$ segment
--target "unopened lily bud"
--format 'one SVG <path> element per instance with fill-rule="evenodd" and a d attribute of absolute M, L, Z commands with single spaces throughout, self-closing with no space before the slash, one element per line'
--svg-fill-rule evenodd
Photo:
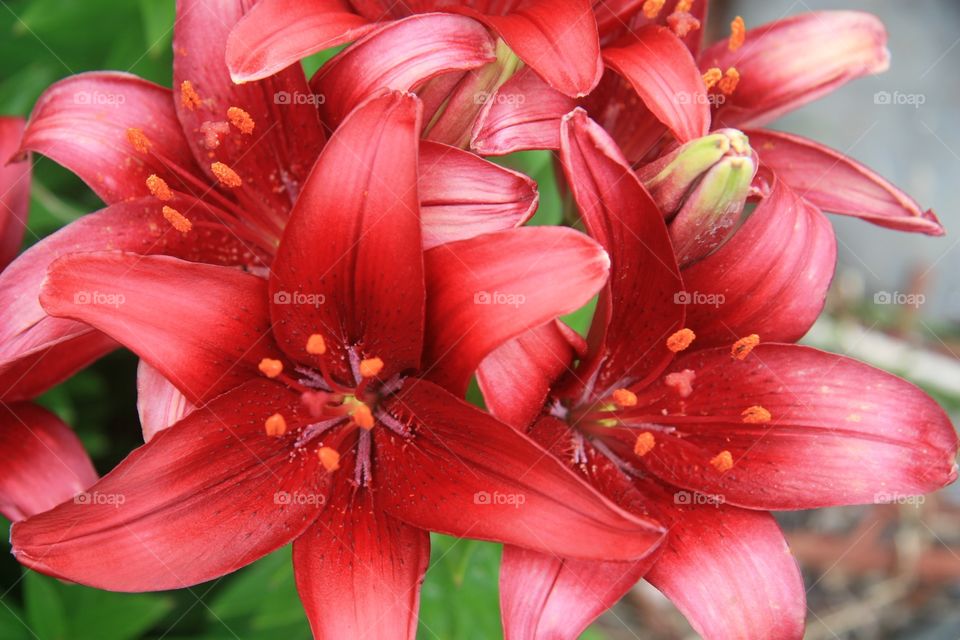
<path fill-rule="evenodd" d="M 745 203 L 759 163 L 744 134 L 734 129 L 722 129 L 701 138 L 688 142 L 663 158 L 641 169 L 638 174 L 669 223 L 670 233 L 679 265 L 683 267 L 713 252 L 729 238 L 743 221 Z"/>

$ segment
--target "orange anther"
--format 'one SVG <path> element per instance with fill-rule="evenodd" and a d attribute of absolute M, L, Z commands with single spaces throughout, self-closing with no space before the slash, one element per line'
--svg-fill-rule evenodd
<path fill-rule="evenodd" d="M 146 185 L 152 195 L 162 201 L 168 201 L 173 198 L 173 194 L 167 183 L 161 178 L 154 174 L 151 174 L 146 180 Z"/>
<path fill-rule="evenodd" d="M 174 229 L 182 233 L 188 233 L 192 228 L 192 222 L 177 210 L 168 206 L 163 206 L 162 213 L 164 217 Z"/>
<path fill-rule="evenodd" d="M 362 378 L 370 378 L 379 374 L 382 370 L 384 366 L 384 362 L 378 357 L 373 357 L 375 358 L 363 359 L 359 365 L 359 371 Z"/>
<path fill-rule="evenodd" d="M 696 337 L 695 333 L 688 328 L 683 328 L 667 338 L 666 345 L 669 350 L 675 353 L 683 351 L 689 347 Z"/>
<path fill-rule="evenodd" d="M 632 407 L 637 405 L 638 401 L 636 394 L 629 390 L 624 388 L 613 390 L 612 397 L 614 402 L 618 407 L 623 408 Z"/>
<path fill-rule="evenodd" d="M 201 98 L 189 80 L 186 80 L 181 83 L 181 102 L 183 106 L 192 111 L 202 104 Z"/>
<path fill-rule="evenodd" d="M 723 73 L 718 67 L 712 67 L 705 72 L 702 77 L 707 89 L 708 90 L 714 87 L 723 77 Z"/>
<path fill-rule="evenodd" d="M 243 182 L 239 175 L 227 165 L 221 162 L 215 162 L 211 164 L 211 170 L 221 184 L 229 188 L 236 188 L 242 186 Z"/>
<path fill-rule="evenodd" d="M 227 111 L 227 116 L 230 123 L 246 135 L 251 135 L 255 127 L 255 123 L 249 113 L 238 107 L 229 107 Z"/>
<path fill-rule="evenodd" d="M 735 91 L 740 79 L 740 73 L 733 67 L 728 68 L 723 77 L 717 84 L 718 88 L 723 95 L 729 96 Z"/>
<path fill-rule="evenodd" d="M 269 378 L 274 378 L 280 375 L 283 370 L 283 363 L 279 360 L 268 358 L 263 358 L 258 365 L 258 368 L 262 374 Z"/>
<path fill-rule="evenodd" d="M 692 7 L 693 0 L 679 0 L 674 8 L 674 12 L 679 13 L 689 13 Z"/>
<path fill-rule="evenodd" d="M 311 334 L 308 339 L 306 345 L 306 350 L 309 354 L 316 355 L 322 355 L 326 353 L 326 347 L 324 339 L 320 334 Z"/>
<path fill-rule="evenodd" d="M 718 471 L 722 473 L 728 471 L 734 466 L 732 454 L 728 451 L 724 450 L 710 460 L 710 464 Z"/>
<path fill-rule="evenodd" d="M 340 455 L 336 450 L 330 447 L 320 447 L 317 452 L 319 460 L 327 472 L 332 472 L 339 469 Z"/>
<path fill-rule="evenodd" d="M 126 133 L 127 139 L 136 150 L 141 153 L 148 153 L 152 145 L 151 141 L 147 137 L 139 128 L 127 128 Z"/>
<path fill-rule="evenodd" d="M 665 0 L 645 0 L 642 9 L 643 15 L 649 20 L 655 19 L 662 9 L 665 3 Z"/>
<path fill-rule="evenodd" d="M 738 360 L 744 360 L 759 343 L 761 338 L 756 334 L 752 334 L 738 340 L 732 345 L 731 352 L 732 357 Z"/>
<path fill-rule="evenodd" d="M 743 423 L 750 424 L 761 424 L 769 422 L 771 420 L 772 416 L 768 410 L 761 406 L 757 405 L 746 408 L 741 414 Z"/>
<path fill-rule="evenodd" d="M 639 456 L 642 457 L 654 449 L 655 445 L 655 439 L 653 434 L 649 432 L 643 432 L 638 435 L 634 447 L 634 453 Z"/>
<path fill-rule="evenodd" d="M 374 427 L 375 423 L 372 413 L 369 407 L 365 404 L 360 403 L 356 405 L 351 414 L 351 416 L 355 424 L 364 429 L 369 431 Z"/>
<path fill-rule="evenodd" d="M 728 49 L 731 51 L 735 51 L 742 47 L 745 41 L 746 35 L 746 30 L 744 21 L 741 16 L 736 16 L 734 20 L 731 23 L 731 35 L 728 42 Z"/>
<path fill-rule="evenodd" d="M 265 430 L 267 435 L 273 437 L 278 437 L 283 435 L 286 433 L 287 427 L 284 417 L 279 413 L 275 413 L 266 419 L 265 424 Z"/>

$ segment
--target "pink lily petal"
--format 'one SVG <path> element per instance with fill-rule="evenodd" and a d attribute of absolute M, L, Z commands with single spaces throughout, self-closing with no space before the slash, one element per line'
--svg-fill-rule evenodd
<path fill-rule="evenodd" d="M 526 222 L 536 210 L 539 199 L 536 183 L 524 174 L 506 169 L 462 150 L 443 144 L 423 141 L 420 147 L 419 170 L 419 191 L 424 249 L 429 249 L 444 243 L 517 227 Z"/>
<path fill-rule="evenodd" d="M 417 188 L 418 134 L 420 127 L 420 106 L 414 95 L 391 91 L 358 107 L 332 136 L 309 177 L 286 228 L 270 279 L 271 315 L 275 323 L 274 332 L 282 348 L 296 361 L 308 362 L 319 357 L 306 354 L 305 347 L 311 334 L 321 334 L 333 356 L 323 356 L 337 363 L 344 380 L 352 380 L 345 354 L 346 345 L 363 344 L 364 357 L 380 357 L 386 365 L 380 375 L 385 379 L 402 370 L 417 368 L 421 356 L 424 316 L 424 276 Z"/>
<path fill-rule="evenodd" d="M 17 521 L 48 510 L 80 493 L 97 481 L 97 474 L 79 439 L 59 418 L 38 406 L 28 403 L 4 404 L 0 412 L 0 513 L 10 520 Z"/>
<path fill-rule="evenodd" d="M 871 14 L 849 11 L 822 11 L 805 13 L 748 30 L 744 44 L 738 50 L 730 51 L 727 38 L 705 50 L 700 59 L 701 71 L 716 67 L 724 71 L 733 66 L 739 71 L 740 80 L 734 93 L 729 96 L 715 115 L 715 127 L 757 127 L 824 95 L 853 79 L 885 71 L 889 65 L 889 53 L 886 47 L 887 35 L 882 23 Z"/>
<path fill-rule="evenodd" d="M 865 166 L 845 155 L 808 139 L 790 134 L 768 130 L 747 130 L 752 145 L 759 151 L 762 162 L 804 199 L 827 211 L 861 218 L 880 226 L 905 231 L 914 231 L 936 236 L 945 234 L 942 226 L 932 210 L 924 210 L 908 195 Z"/>
<path fill-rule="evenodd" d="M 195 410 L 196 406 L 173 384 L 145 360 L 140 360 L 137 372 L 137 406 L 144 442 L 149 442 L 159 432 L 175 424 Z"/>
<path fill-rule="evenodd" d="M 427 281 L 428 329 L 424 355 L 429 378 L 459 395 L 465 392 L 469 380 L 486 355 L 508 340 L 582 306 L 599 290 L 607 279 L 609 260 L 605 252 L 587 236 L 569 229 L 549 227 L 524 227 L 438 246 L 425 254 Z"/>
<path fill-rule="evenodd" d="M 231 268 L 188 262 L 165 256 L 141 256 L 116 252 L 68 254 L 52 264 L 40 294 L 41 304 L 48 313 L 85 322 L 109 335 L 147 361 L 181 390 L 191 402 L 198 403 L 231 389 L 256 374 L 258 364 L 263 357 L 277 358 L 278 350 L 270 338 L 266 283 L 261 279 Z"/>
<path fill-rule="evenodd" d="M 329 479 L 316 456 L 306 456 L 296 464 L 289 464 L 290 436 L 277 438 L 264 435 L 264 420 L 275 411 L 283 411 L 292 430 L 304 425 L 310 417 L 298 415 L 299 396 L 268 380 L 255 380 L 212 401 L 131 454 L 110 473 L 86 491 L 85 500 L 73 501 L 14 525 L 10 534 L 15 558 L 24 565 L 45 574 L 94 587 L 116 591 L 146 591 L 188 587 L 230 573 L 295 539 L 317 519 L 328 490 Z M 282 499 L 297 492 L 314 500 Z"/>
<path fill-rule="evenodd" d="M 418 15 L 380 26 L 324 65 L 311 80 L 311 87 L 322 100 L 320 107 L 324 120 L 331 128 L 336 128 L 349 112 L 365 100 L 385 89 L 409 91 L 435 76 L 451 71 L 474 69 L 495 59 L 493 41 L 484 26 L 469 17 L 438 13 Z"/>
<path fill-rule="evenodd" d="M 413 526 L 452 535 L 504 542 L 544 552 L 585 559 L 635 560 L 648 554 L 661 539 L 662 532 L 653 520 L 632 516 L 599 494 L 525 436 L 429 382 L 412 379 L 387 408 L 415 431 L 413 446 L 404 439 L 389 437 L 377 441 L 375 465 L 376 500 L 387 512 Z M 425 490 L 434 498 L 429 501 L 422 500 Z M 529 525 L 534 521 L 541 524 L 535 529 Z"/>
<path fill-rule="evenodd" d="M 836 260 L 836 239 L 829 221 L 818 209 L 802 199 L 780 180 L 776 180 L 769 195 L 762 201 L 732 238 L 713 253 L 683 270 L 684 290 L 678 294 L 678 300 L 687 303 L 687 325 L 697 336 L 697 347 L 728 345 L 740 338 L 757 332 L 764 341 L 794 342 L 805 334 L 822 310 L 827 290 L 832 279 Z"/>
<path fill-rule="evenodd" d="M 710 104 L 707 99 L 706 88 L 695 61 L 683 42 L 668 29 L 657 26 L 649 26 L 642 29 L 625 42 L 603 50 L 603 58 L 606 64 L 626 78 L 654 116 L 666 125 L 681 143 L 704 135 L 710 130 Z"/>
<path fill-rule="evenodd" d="M 377 505 L 370 491 L 358 491 L 351 483 L 353 476 L 341 471 L 336 477 L 329 505 L 325 510 L 323 519 L 316 521 L 294 544 L 293 560 L 298 590 L 305 607 L 315 637 L 413 640 L 417 628 L 420 587 L 429 563 L 430 540 L 428 532 L 406 525 L 383 512 Z"/>
<path fill-rule="evenodd" d="M 22 242 L 27 223 L 31 174 L 31 164 L 29 158 L 15 162 L 8 163 L 19 148 L 25 122 L 21 118 L 7 117 L 0 117 L 0 268 L 5 267 L 18 253 Z"/>
<path fill-rule="evenodd" d="M 233 81 L 239 83 L 260 80 L 285 68 L 312 54 L 356 39 L 370 31 L 375 26 L 355 13 L 345 0 L 260 0 L 234 26 L 227 41 L 226 59 Z"/>

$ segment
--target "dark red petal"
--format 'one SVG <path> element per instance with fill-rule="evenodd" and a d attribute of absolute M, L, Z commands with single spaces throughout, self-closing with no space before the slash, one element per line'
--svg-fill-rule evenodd
<path fill-rule="evenodd" d="M 242 0 L 179 0 L 174 32 L 174 100 L 178 117 L 197 162 L 214 185 L 218 181 L 210 165 L 215 162 L 224 163 L 240 176 L 243 185 L 229 189 L 246 215 L 260 219 L 262 226 L 279 231 L 324 142 L 320 121 L 302 68 L 297 64 L 259 81 L 236 85 L 231 79 L 225 60 L 226 42 L 231 29 L 246 11 Z M 248 134 L 231 122 L 227 110 L 232 107 L 242 109 L 252 118 L 254 129 Z M 183 82 L 188 82 L 200 101 L 199 105 L 184 101 Z M 204 129 L 216 124 L 222 128 L 222 133 L 208 134 Z"/>
<path fill-rule="evenodd" d="M 637 562 L 607 562 L 565 559 L 505 544 L 500 570 L 500 585 L 502 618 L 506 637 L 516 640 L 535 640 L 543 638 L 554 640 L 576 640 L 592 621 L 617 602 L 655 562 L 655 554 Z"/>
<path fill-rule="evenodd" d="M 601 298 L 590 339 L 592 367 L 603 363 L 600 387 L 645 377 L 663 368 L 673 355 L 666 347 L 666 338 L 683 326 L 685 308 L 674 300 L 674 294 L 682 286 L 676 261 L 662 215 L 610 137 L 579 108 L 565 118 L 561 132 L 561 159 L 567 179 L 588 232 L 607 249 L 611 262 L 611 279 Z"/>
<path fill-rule="evenodd" d="M 22 149 L 41 153 L 76 173 L 108 204 L 150 194 L 144 182 L 150 174 L 156 174 L 174 186 L 181 183 L 169 166 L 178 167 L 191 175 L 200 175 L 178 121 L 169 90 L 126 73 L 110 72 L 91 72 L 71 76 L 54 84 L 38 99 L 27 126 L 22 143 Z M 126 135 L 129 128 L 139 129 L 150 140 L 152 153 L 147 154 L 137 151 Z M 159 157 L 166 158 L 170 165 L 165 165 Z"/>
<path fill-rule="evenodd" d="M 225 228 L 219 227 L 211 212 L 192 207 L 190 201 L 178 197 L 168 202 L 198 224 L 186 235 L 173 229 L 161 213 L 162 204 L 152 196 L 112 205 L 96 213 L 86 215 L 32 246 L 0 274 L 0 397 L 13 398 L 33 397 L 115 347 L 113 341 L 95 334 L 88 326 L 75 321 L 48 317 L 39 304 L 38 295 L 48 267 L 58 257 L 71 253 L 118 249 L 138 253 L 160 253 L 181 257 L 187 260 L 225 264 L 258 264 L 260 251 L 248 247 Z"/>
<path fill-rule="evenodd" d="M 493 39 L 483 25 L 467 17 L 440 13 L 413 16 L 381 26 L 345 50 L 321 68 L 311 80 L 311 88 L 323 99 L 320 107 L 325 123 L 334 129 L 358 105 L 384 89 L 407 91 L 442 73 L 476 68 L 495 59 Z"/>
<path fill-rule="evenodd" d="M 150 591 L 185 587 L 225 575 L 292 541 L 317 518 L 326 499 L 328 479 L 314 454 L 291 459 L 295 430 L 310 419 L 298 414 L 299 397 L 276 383 L 257 379 L 218 398 L 130 454 L 121 464 L 77 499 L 14 525 L 11 534 L 14 555 L 23 565 L 52 576 L 98 588 L 119 591 Z M 267 436 L 264 431 L 264 419 L 276 412 L 282 412 L 292 433 L 281 438 Z"/>
<path fill-rule="evenodd" d="M 520 226 L 530 218 L 536 210 L 539 199 L 536 182 L 525 175 L 499 166 L 462 150 L 443 144 L 423 141 L 420 147 L 418 192 L 420 200 L 424 249 L 428 249 L 445 243 Z"/>
<path fill-rule="evenodd" d="M 577 355 L 582 355 L 585 345 L 582 338 L 560 321 L 556 320 L 530 330 L 498 347 L 484 359 L 477 371 L 477 379 L 488 410 L 500 420 L 522 431 L 543 411 L 546 399 L 555 381 L 570 369 Z"/>
<path fill-rule="evenodd" d="M 631 516 L 591 488 L 527 437 L 429 382 L 411 379 L 403 390 L 386 406 L 402 423 L 409 424 L 412 432 L 408 437 L 386 434 L 375 441 L 374 478 L 377 502 L 391 514 L 419 528 L 464 537 L 498 541 L 575 558 L 621 560 L 636 560 L 653 550 L 663 534 L 652 520 Z"/>
<path fill-rule="evenodd" d="M 603 61 L 629 81 L 634 89 L 654 116 L 666 125 L 681 143 L 707 134 L 710 128 L 710 107 L 704 83 L 695 61 L 684 43 L 665 27 L 649 26 L 642 29 L 625 42 L 603 50 Z"/>
<path fill-rule="evenodd" d="M 758 129 L 746 131 L 754 148 L 759 151 L 762 164 L 773 170 L 777 176 L 805 199 L 826 211 L 858 217 L 883 227 L 905 231 L 921 232 L 930 235 L 944 235 L 944 229 L 931 209 L 925 211 L 908 195 L 862 164 L 839 152 L 802 137 L 775 131 Z"/>
<path fill-rule="evenodd" d="M 335 485 L 324 513 L 293 545 L 293 560 L 298 591 L 307 613 L 314 636 L 320 638 L 372 638 L 387 640 L 414 640 L 417 628 L 420 587 L 429 563 L 430 540 L 428 532 L 407 525 L 388 515 L 377 506 L 369 490 L 359 490 L 352 484 L 353 476 L 342 469 L 337 473 Z"/>
<path fill-rule="evenodd" d="M 871 14 L 851 11 L 817 11 L 793 16 L 748 30 L 743 46 L 731 52 L 726 38 L 704 51 L 700 58 L 701 71 L 715 66 L 723 71 L 732 66 L 738 70 L 740 79 L 735 91 L 728 96 L 715 116 L 715 126 L 759 126 L 824 95 L 853 79 L 886 70 L 889 64 L 889 53 L 886 47 L 887 34 L 880 20 Z"/>
<path fill-rule="evenodd" d="M 590 0 L 526 0 L 516 4 L 514 9 L 505 15 L 470 13 L 494 29 L 512 50 L 553 88 L 571 97 L 580 97 L 589 93 L 596 85 L 602 73 L 599 39 Z"/>
<path fill-rule="evenodd" d="M 81 492 L 97 481 L 97 474 L 80 441 L 72 431 L 54 415 L 35 405 L 27 403 L 4 404 L 0 411 L 0 513 L 10 520 L 20 520 L 45 511 Z"/>
<path fill-rule="evenodd" d="M 260 80 L 289 66 L 314 53 L 358 38 L 374 27 L 354 12 L 347 1 L 341 0 L 260 0 L 234 26 L 227 41 L 226 58 L 233 80 L 238 83 Z"/>
<path fill-rule="evenodd" d="M 196 406 L 173 384 L 145 360 L 140 360 L 137 372 L 137 408 L 144 440 L 148 442 L 159 432 L 175 424 L 195 410 Z"/>
<path fill-rule="evenodd" d="M 429 378 L 458 394 L 464 393 L 469 380 L 485 356 L 508 340 L 582 306 L 604 285 L 608 274 L 609 259 L 600 246 L 585 235 L 570 229 L 547 227 L 525 227 L 438 246 L 426 253 L 428 324 L 425 360 Z"/>
<path fill-rule="evenodd" d="M 692 369 L 696 375 L 691 396 L 682 398 L 662 382 L 639 394 L 639 405 L 664 424 L 675 424 L 684 438 L 662 437 L 663 444 L 642 459 L 646 467 L 668 483 L 722 497 L 727 503 L 757 509 L 801 509 L 848 504 L 886 502 L 939 489 L 956 478 L 957 436 L 948 416 L 926 393 L 900 378 L 844 357 L 796 345 L 760 344 L 742 361 L 732 359 L 728 348 L 694 352 L 675 361 L 674 370 Z M 771 413 L 770 422 L 744 423 L 741 413 L 757 405 Z M 730 451 L 733 467 L 720 474 L 709 462 L 722 451 Z M 686 415 L 682 422 L 671 421 L 670 415 Z M 703 423 L 693 419 L 704 415 Z"/>
<path fill-rule="evenodd" d="M 310 334 L 320 334 L 327 340 L 330 360 L 343 364 L 345 345 L 359 345 L 366 357 L 379 357 L 386 363 L 381 377 L 419 365 L 422 347 L 424 315 L 424 277 L 417 187 L 418 135 L 420 128 L 420 106 L 415 96 L 392 91 L 357 108 L 333 135 L 312 172 L 285 231 L 272 272 L 270 285 L 275 332 L 283 349 L 295 360 L 310 361 L 304 349 Z"/>
<path fill-rule="evenodd" d="M 603 127 L 615 141 L 626 159 L 634 166 L 650 161 L 652 151 L 669 134 L 665 125 L 655 117 L 641 100 L 629 82 L 616 72 L 608 69 L 594 92 L 584 100 L 582 105 L 587 111 L 592 119 Z"/>
<path fill-rule="evenodd" d="M 770 514 L 713 503 L 691 504 L 704 497 L 688 492 L 678 492 L 661 503 L 659 511 L 671 525 L 662 552 L 645 578 L 671 599 L 701 636 L 710 640 L 723 640 L 729 638 L 769 638 L 800 640 L 803 636 L 806 610 L 804 584 L 798 567 L 776 522 Z M 647 483 L 640 482 L 639 488 L 643 493 Z"/>
<path fill-rule="evenodd" d="M 527 68 L 522 68 L 489 97 L 474 126 L 470 144 L 474 151 L 482 155 L 502 155 L 523 150 L 547 149 L 554 150 L 559 148 L 559 135 L 560 119 L 576 106 L 576 101 L 550 87 L 538 76 Z"/>
<path fill-rule="evenodd" d="M 165 256 L 142 256 L 112 252 L 69 254 L 52 263 L 40 294 L 41 303 L 49 314 L 82 321 L 109 335 L 147 361 L 181 390 L 193 403 L 201 403 L 257 375 L 257 365 L 263 357 L 277 357 L 278 350 L 270 337 L 266 282 L 259 278 L 231 268 L 188 262 Z"/>
<path fill-rule="evenodd" d="M 820 314 L 836 264 L 836 240 L 831 224 L 818 209 L 801 198 L 781 180 L 775 180 L 771 192 L 756 208 L 744 224 L 729 241 L 712 254 L 682 271 L 685 289 L 678 299 L 687 304 L 687 324 L 697 335 L 697 347 L 731 344 L 740 338 L 757 332 L 764 341 L 793 342 L 803 336 Z"/>
<path fill-rule="evenodd" d="M 26 229 L 28 212 L 31 172 L 30 158 L 8 163 L 20 147 L 21 138 L 25 124 L 22 118 L 0 116 L 0 268 L 5 267 L 18 253 Z"/>

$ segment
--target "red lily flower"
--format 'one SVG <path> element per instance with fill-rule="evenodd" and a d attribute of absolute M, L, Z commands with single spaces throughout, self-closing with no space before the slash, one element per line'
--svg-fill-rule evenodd
<path fill-rule="evenodd" d="M 419 584 L 428 563 L 428 530 L 508 543 L 572 557 L 637 559 L 655 547 L 664 532 L 650 519 L 630 515 L 589 487 L 524 436 L 437 385 L 460 391 L 485 355 L 505 341 L 585 303 L 606 279 L 607 256 L 593 240 L 570 229 L 530 228 L 503 231 L 422 250 L 417 188 L 419 102 L 412 94 L 388 93 L 356 109 L 333 135 L 305 183 L 283 235 L 268 281 L 233 268 L 188 262 L 170 257 L 107 252 L 66 255 L 52 264 L 40 298 L 48 312 L 89 323 L 139 354 L 200 408 L 158 434 L 89 490 L 104 499 L 82 505 L 68 503 L 14 525 L 11 536 L 15 556 L 27 566 L 48 574 L 102 588 L 137 591 L 187 586 L 224 575 L 293 540 L 297 582 L 316 636 L 413 637 Z M 93 289 L 107 296 L 101 303 L 78 301 L 76 293 Z M 501 302 L 476 295 L 513 296 L 506 312 Z"/>
<path fill-rule="evenodd" d="M 889 64 L 885 29 L 873 15 L 856 12 L 837 11 L 802 14 L 745 31 L 742 20 L 735 21 L 731 37 L 716 43 L 698 55 L 697 31 L 687 32 L 684 41 L 664 25 L 650 24 L 614 37 L 601 53 L 608 70 L 597 89 L 580 103 L 610 133 L 632 163 L 648 163 L 670 148 L 669 139 L 684 143 L 720 128 L 743 128 L 759 156 L 761 165 L 814 206 L 830 212 L 857 217 L 890 228 L 942 236 L 943 229 L 933 212 L 922 208 L 906 194 L 854 159 L 810 140 L 758 127 L 863 75 L 884 71 Z M 560 119 L 578 103 L 552 89 L 535 76 L 521 71 L 504 83 L 486 104 L 474 127 L 470 146 L 479 154 L 496 155 L 524 149 L 559 149 Z M 760 193 L 769 193 L 768 172 L 761 172 L 755 186 Z M 704 0 L 695 0 L 690 4 L 702 19 L 706 9 Z M 656 20 L 667 23 L 671 14 L 661 10 Z"/>
<path fill-rule="evenodd" d="M 754 334 L 739 333 L 723 340 L 703 316 L 686 313 L 687 305 L 673 297 L 686 286 L 676 263 L 662 215 L 607 133 L 580 109 L 562 121 L 561 160 L 586 227 L 611 255 L 611 279 L 602 293 L 587 349 L 571 331 L 548 324 L 500 348 L 480 366 L 479 379 L 493 413 L 527 433 L 622 507 L 668 524 L 668 536 L 659 553 L 633 563 L 574 561 L 507 546 L 501 571 L 502 609 L 508 638 L 573 638 L 642 576 L 665 593 L 705 638 L 802 638 L 805 612 L 803 583 L 778 526 L 767 511 L 874 502 L 932 491 L 956 479 L 957 436 L 945 412 L 922 391 L 903 380 L 847 358 L 796 345 L 763 342 Z M 778 227 L 805 234 L 810 207 L 797 200 L 778 207 L 776 221 L 759 209 L 750 219 L 753 229 L 727 243 L 758 242 Z M 762 290 L 732 312 L 748 315 L 758 333 L 764 334 L 763 311 L 773 304 L 789 304 L 804 291 L 799 280 L 778 296 Z M 763 243 L 766 250 L 796 275 L 804 266 L 774 243 Z M 722 303 L 713 313 L 721 326 L 732 316 Z M 579 356 L 580 364 L 570 373 L 566 364 Z"/>
<path fill-rule="evenodd" d="M 54 415 L 30 403 L 4 403 L 0 417 L 0 513 L 11 520 L 18 520 L 49 509 L 82 491 L 96 480 L 97 476 L 81 444 L 73 432 Z M 0 266 L 5 266 L 16 255 L 26 230 L 31 172 L 30 159 L 7 163 L 18 149 L 24 125 L 22 118 L 0 117 Z"/>
<path fill-rule="evenodd" d="M 602 70 L 597 21 L 590 0 L 530 0 L 449 2 L 438 0 L 398 3 L 375 0 L 311 0 L 307 2 L 292 0 L 262 0 L 234 29 L 227 46 L 227 61 L 235 81 L 242 82 L 260 79 L 290 65 L 311 54 L 353 40 L 370 32 L 376 25 L 431 12 L 450 12 L 470 17 L 494 32 L 553 88 L 569 96 L 585 96 L 599 81 Z M 447 55 L 432 45 L 437 34 L 431 34 L 429 25 L 425 22 L 415 38 L 404 43 L 416 52 L 415 57 Z M 448 40 L 456 46 L 455 36 Z"/>
<path fill-rule="evenodd" d="M 117 250 L 169 255 L 188 260 L 243 268 L 262 273 L 272 260 L 292 206 L 325 140 L 311 90 L 298 64 L 264 79 L 241 86 L 234 85 L 223 61 L 228 33 L 245 11 L 240 0 L 180 0 L 174 35 L 174 93 L 125 73 L 83 73 L 55 84 L 39 99 L 25 131 L 21 151 L 39 151 L 75 172 L 107 203 L 107 208 L 76 221 L 28 250 L 0 276 L 0 398 L 18 401 L 36 396 L 118 345 L 104 334 L 74 320 L 47 317 L 36 298 L 48 265 L 59 256 L 78 251 Z M 445 145 L 424 142 L 419 157 L 423 242 L 428 247 L 522 225 L 537 208 L 536 185 L 531 179 Z M 140 406 L 145 418 L 164 411 L 164 386 L 145 365 L 141 369 L 141 404 L 157 396 L 157 408 Z"/>

